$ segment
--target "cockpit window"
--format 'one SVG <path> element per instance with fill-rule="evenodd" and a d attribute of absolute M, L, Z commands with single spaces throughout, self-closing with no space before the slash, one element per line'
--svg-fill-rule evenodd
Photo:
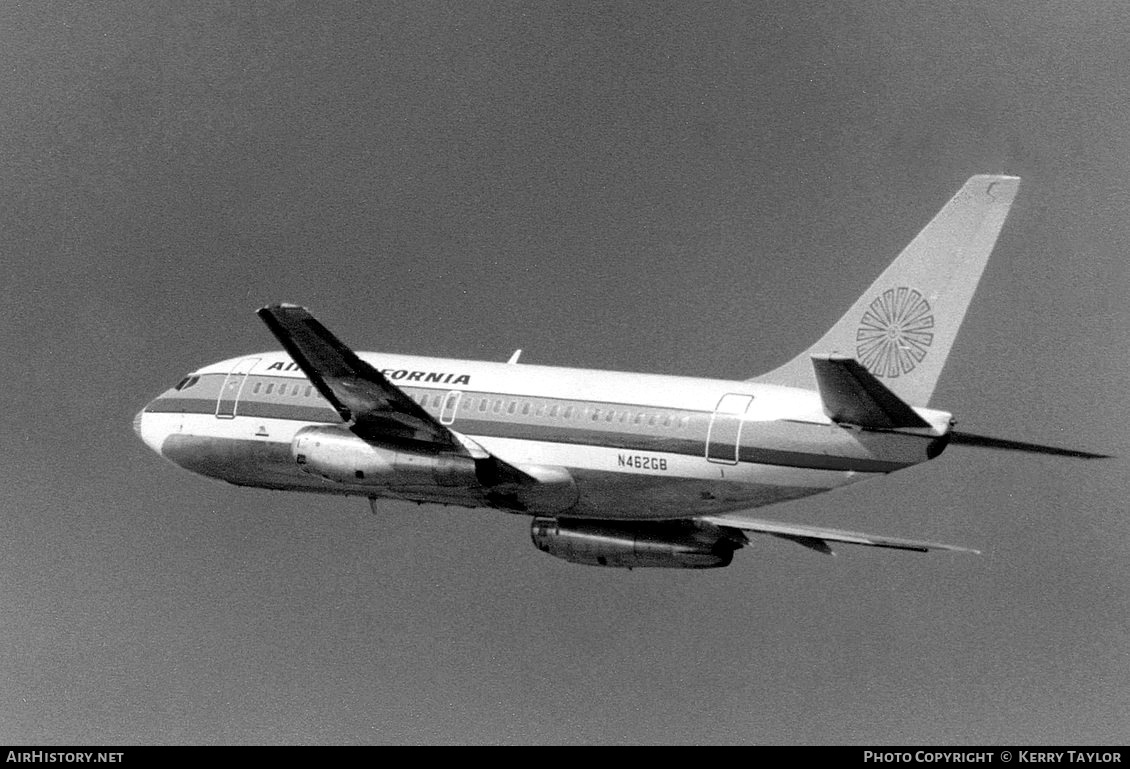
<path fill-rule="evenodd" d="M 191 375 L 184 378 L 175 386 L 174 390 L 180 391 L 192 387 L 199 381 L 200 377 L 195 375 Z"/>

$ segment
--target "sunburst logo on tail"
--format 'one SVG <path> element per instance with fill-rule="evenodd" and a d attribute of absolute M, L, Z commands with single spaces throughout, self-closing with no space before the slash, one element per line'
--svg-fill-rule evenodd
<path fill-rule="evenodd" d="M 919 291 L 906 287 L 887 290 L 873 300 L 862 318 L 856 335 L 857 345 L 857 360 L 877 377 L 896 377 L 910 372 L 924 359 L 933 340 L 934 317 L 928 302 Z"/>

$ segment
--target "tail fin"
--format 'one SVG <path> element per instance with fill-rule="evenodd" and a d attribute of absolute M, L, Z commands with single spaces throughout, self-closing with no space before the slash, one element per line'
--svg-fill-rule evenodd
<path fill-rule="evenodd" d="M 817 385 L 811 360 L 813 355 L 853 356 L 902 400 L 922 406 L 928 403 L 983 271 L 1017 191 L 1020 178 L 1001 175 L 978 175 L 971 178 L 844 315 L 818 342 L 785 365 L 749 381 L 816 389 Z"/>

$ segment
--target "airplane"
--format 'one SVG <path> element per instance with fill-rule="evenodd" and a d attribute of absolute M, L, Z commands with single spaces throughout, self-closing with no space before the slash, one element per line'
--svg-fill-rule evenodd
<path fill-rule="evenodd" d="M 538 549 L 569 562 L 604 567 L 714 568 L 727 566 L 753 535 L 771 535 L 829 555 L 832 542 L 915 551 L 978 551 L 958 546 L 764 519 L 751 512 L 760 507 L 817 494 L 936 459 L 951 442 L 1088 459 L 1106 455 L 959 432 L 952 413 L 927 406 L 1020 184 L 1018 176 L 973 175 L 832 328 L 812 346 L 774 371 L 742 381 L 553 367 L 519 363 L 520 350 L 505 363 L 352 351 L 300 305 L 274 303 L 257 312 L 284 350 L 245 355 L 198 368 L 146 405 L 133 420 L 134 431 L 152 450 L 184 469 L 238 486 L 365 497 L 376 514 L 386 499 L 499 510 L 531 517 L 531 538 Z"/>

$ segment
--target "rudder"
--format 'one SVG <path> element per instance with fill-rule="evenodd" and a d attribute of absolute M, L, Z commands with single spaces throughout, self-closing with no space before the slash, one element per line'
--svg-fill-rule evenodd
<path fill-rule="evenodd" d="M 814 354 L 854 357 L 894 393 L 911 404 L 926 406 L 931 396 L 1019 186 L 1020 178 L 1002 175 L 972 176 L 846 313 L 818 342 L 784 365 L 749 381 L 817 389 L 811 358 Z"/>

